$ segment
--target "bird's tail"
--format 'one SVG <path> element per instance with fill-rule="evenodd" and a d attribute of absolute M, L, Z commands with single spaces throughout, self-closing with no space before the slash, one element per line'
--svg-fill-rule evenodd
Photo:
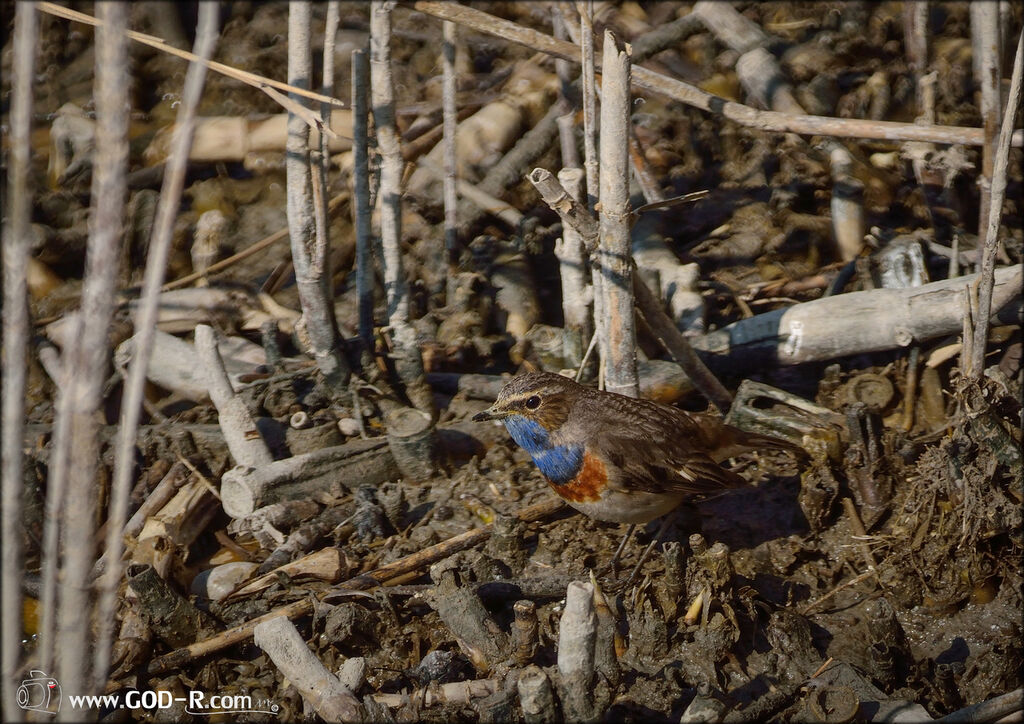
<path fill-rule="evenodd" d="M 763 434 L 745 431 L 723 423 L 722 428 L 718 435 L 718 445 L 715 446 L 714 457 L 717 463 L 745 452 L 758 451 L 770 451 L 787 453 L 800 458 L 806 457 L 808 453 L 803 447 L 779 438 Z"/>

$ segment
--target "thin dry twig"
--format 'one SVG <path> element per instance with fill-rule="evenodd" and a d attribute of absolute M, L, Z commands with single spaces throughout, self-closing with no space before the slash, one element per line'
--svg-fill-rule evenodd
<path fill-rule="evenodd" d="M 632 83 L 639 88 L 658 93 L 748 127 L 770 132 L 789 132 L 802 134 L 902 141 L 908 140 L 979 146 L 984 144 L 984 129 L 817 116 L 788 114 L 774 111 L 763 111 L 705 92 L 690 84 L 674 79 L 641 66 L 633 68 Z M 418 0 L 412 4 L 414 9 L 444 20 L 450 20 L 484 33 L 490 34 L 563 59 L 579 63 L 576 45 L 466 6 L 434 0 Z M 1016 147 L 1024 146 L 1024 132 L 1014 132 L 1011 144 Z"/>
<path fill-rule="evenodd" d="M 283 82 L 229 66 L 215 61 L 206 61 L 205 65 L 211 70 L 232 78 L 265 92 L 272 89 L 302 96 L 341 108 L 347 107 L 345 103 L 337 99 Z M 190 61 L 202 62 L 195 54 L 179 49 L 156 37 L 135 31 L 128 30 L 124 33 L 127 38 Z M 40 11 L 66 19 L 98 27 L 103 23 L 100 19 L 48 2 L 39 2 L 35 5 Z M 287 98 L 278 94 L 270 96 L 284 106 L 286 110 L 292 110 Z M 322 126 L 322 118 L 316 123 Z"/>
<path fill-rule="evenodd" d="M 984 358 L 988 333 L 994 285 L 995 263 L 998 247 L 998 235 L 1003 203 L 1006 192 L 1010 141 L 1014 120 L 1021 106 L 1022 94 L 1022 78 L 1024 66 L 1024 30 L 1018 40 L 1011 82 L 1010 94 L 1003 119 L 994 162 L 989 210 L 978 291 L 978 304 L 979 310 L 974 331 L 973 356 L 969 371 L 975 379 L 980 379 L 984 370 Z"/>

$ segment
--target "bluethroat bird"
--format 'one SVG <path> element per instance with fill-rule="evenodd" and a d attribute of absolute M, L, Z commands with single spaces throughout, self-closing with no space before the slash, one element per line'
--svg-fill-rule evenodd
<path fill-rule="evenodd" d="M 501 419 L 513 440 L 531 456 L 553 490 L 571 506 L 597 520 L 632 524 L 645 523 L 674 510 L 687 496 L 747 485 L 747 480 L 718 464 L 742 452 L 765 449 L 801 453 L 800 447 L 768 436 L 744 432 L 711 415 L 689 413 L 667 405 L 591 389 L 555 373 L 535 372 L 518 376 L 505 385 L 492 407 L 474 416 L 476 421 Z"/>

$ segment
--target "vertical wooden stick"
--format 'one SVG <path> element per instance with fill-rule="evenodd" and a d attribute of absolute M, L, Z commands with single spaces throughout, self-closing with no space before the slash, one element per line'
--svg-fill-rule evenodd
<path fill-rule="evenodd" d="M 326 230 L 322 224 L 317 224 L 310 153 L 310 128 L 297 113 L 289 112 L 286 151 L 287 212 L 290 241 L 296 284 L 303 313 L 300 323 L 300 334 L 329 386 L 334 391 L 344 391 L 350 372 L 347 361 L 338 348 L 333 310 L 330 300 Z M 312 62 L 310 47 L 311 6 L 308 0 L 298 0 L 289 6 L 288 27 L 288 78 L 291 85 L 308 90 L 311 86 Z M 290 97 L 294 103 L 309 104 L 303 96 L 292 93 Z"/>
<path fill-rule="evenodd" d="M 117 591 L 121 576 L 122 528 L 127 517 L 132 473 L 135 466 L 135 449 L 148 368 L 152 354 L 161 288 L 164 281 L 174 226 L 187 171 L 189 150 L 194 133 L 196 114 L 207 72 L 206 63 L 192 61 L 187 71 L 173 139 L 173 150 L 168 159 L 152 237 L 150 241 L 138 314 L 136 318 L 132 360 L 124 386 L 104 556 L 105 566 L 100 592 L 97 643 L 94 656 L 93 687 L 98 690 L 104 686 L 109 665 L 111 640 L 114 632 Z M 194 52 L 203 62 L 211 57 L 216 43 L 218 13 L 216 4 L 201 5 Z"/>
<path fill-rule="evenodd" d="M 585 272 L 586 264 L 582 239 L 578 231 L 570 225 L 563 225 L 562 237 L 556 241 L 555 252 L 559 265 L 562 288 L 562 302 L 564 322 L 564 336 L 563 345 L 566 361 L 570 366 L 577 367 L 581 365 L 587 341 L 591 337 L 590 291 Z M 558 174 L 558 178 L 569 194 L 579 202 L 582 196 L 583 170 L 578 168 L 563 168 Z"/>
<path fill-rule="evenodd" d="M 65 392 L 70 402 L 63 411 L 70 415 L 70 448 L 66 495 L 61 523 L 63 550 L 55 643 L 59 641 L 61 655 L 56 658 L 57 677 L 68 691 L 91 693 L 89 674 L 90 667 L 92 602 L 90 592 L 94 551 L 97 497 L 96 472 L 99 456 L 98 422 L 96 415 L 101 405 L 109 351 L 107 340 L 113 311 L 126 188 L 129 119 L 127 37 L 127 6 L 113 1 L 97 5 L 97 15 L 104 23 L 96 30 L 96 64 L 95 89 L 97 118 L 89 237 L 81 312 L 81 328 L 71 349 L 65 352 L 65 368 L 75 371 Z M 60 716 L 75 717 L 69 706 Z"/>
<path fill-rule="evenodd" d="M 1021 106 L 1022 86 L 1022 68 L 1024 64 L 1024 30 L 1018 40 L 1012 75 L 1010 93 L 995 152 L 990 203 L 982 257 L 978 296 L 978 313 L 975 319 L 973 354 L 971 374 L 975 379 L 980 379 L 984 369 L 984 359 L 992 302 L 995 260 L 998 250 L 998 234 L 1002 208 L 1007 186 L 1007 170 L 1011 137 L 1015 118 Z"/>
<path fill-rule="evenodd" d="M 457 188 L 457 155 L 456 142 L 457 108 L 456 98 L 457 82 L 455 65 L 456 47 L 456 23 L 444 20 L 442 49 L 443 69 L 442 103 L 443 107 L 443 153 L 444 171 L 443 188 L 444 210 L 445 246 L 448 271 L 446 300 L 449 304 L 453 301 L 457 278 L 458 265 Z"/>
<path fill-rule="evenodd" d="M 16 706 L 18 681 L 15 677 L 20 657 L 22 636 L 22 606 L 21 583 L 23 578 L 22 515 L 24 409 L 29 331 L 29 312 L 27 302 L 27 274 L 31 234 L 30 144 L 33 81 L 38 43 L 38 15 L 33 3 L 23 3 L 15 6 L 14 53 L 12 75 L 8 178 L 8 224 L 4 231 L 3 254 L 3 349 L 4 371 L 2 385 L 2 491 L 2 591 L 0 643 L 2 649 L 0 717 L 7 721 L 22 720 L 24 712 Z"/>
<path fill-rule="evenodd" d="M 600 242 L 598 260 L 602 276 L 605 315 L 607 319 L 607 357 L 605 370 L 606 386 L 611 391 L 633 397 L 639 394 L 636 367 L 636 339 L 632 277 L 629 196 L 629 158 L 628 149 L 630 106 L 630 52 L 628 44 L 622 47 L 610 31 L 605 31 L 602 60 L 603 72 L 600 147 L 601 162 L 600 185 Z"/>
<path fill-rule="evenodd" d="M 363 355 L 372 355 L 374 350 L 373 329 L 373 290 L 374 272 L 371 251 L 372 238 L 368 154 L 368 66 L 365 50 L 358 49 L 351 52 L 351 69 L 353 132 L 353 209 L 356 240 L 356 274 L 359 334 L 363 348 Z"/>
<path fill-rule="evenodd" d="M 1001 69 L 998 2 L 994 0 L 977 0 L 969 5 L 975 83 L 980 87 L 980 108 L 985 136 L 985 142 L 982 148 L 982 172 L 979 181 L 980 192 L 979 213 L 979 237 L 984 237 L 988 222 L 997 138 L 999 131 Z"/>
<path fill-rule="evenodd" d="M 371 99 L 381 163 L 379 192 L 381 237 L 388 317 L 396 353 L 395 367 L 410 400 L 417 408 L 433 414 L 432 396 L 424 378 L 421 353 L 416 342 L 416 333 L 410 322 L 410 300 L 401 250 L 401 187 L 404 165 L 395 118 L 394 88 L 390 59 L 391 33 L 391 13 L 396 3 L 392 0 L 375 0 L 371 4 L 370 41 Z"/>

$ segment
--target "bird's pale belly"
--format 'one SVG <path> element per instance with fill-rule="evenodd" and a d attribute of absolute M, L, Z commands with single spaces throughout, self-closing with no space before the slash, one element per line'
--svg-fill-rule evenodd
<path fill-rule="evenodd" d="M 645 523 L 669 512 L 678 506 L 686 496 L 681 493 L 666 493 L 662 494 L 643 492 L 626 493 L 613 489 L 606 489 L 600 496 L 586 500 L 574 500 L 562 495 L 566 502 L 577 510 L 598 520 L 622 523 Z M 550 485 L 558 493 L 560 486 Z"/>

